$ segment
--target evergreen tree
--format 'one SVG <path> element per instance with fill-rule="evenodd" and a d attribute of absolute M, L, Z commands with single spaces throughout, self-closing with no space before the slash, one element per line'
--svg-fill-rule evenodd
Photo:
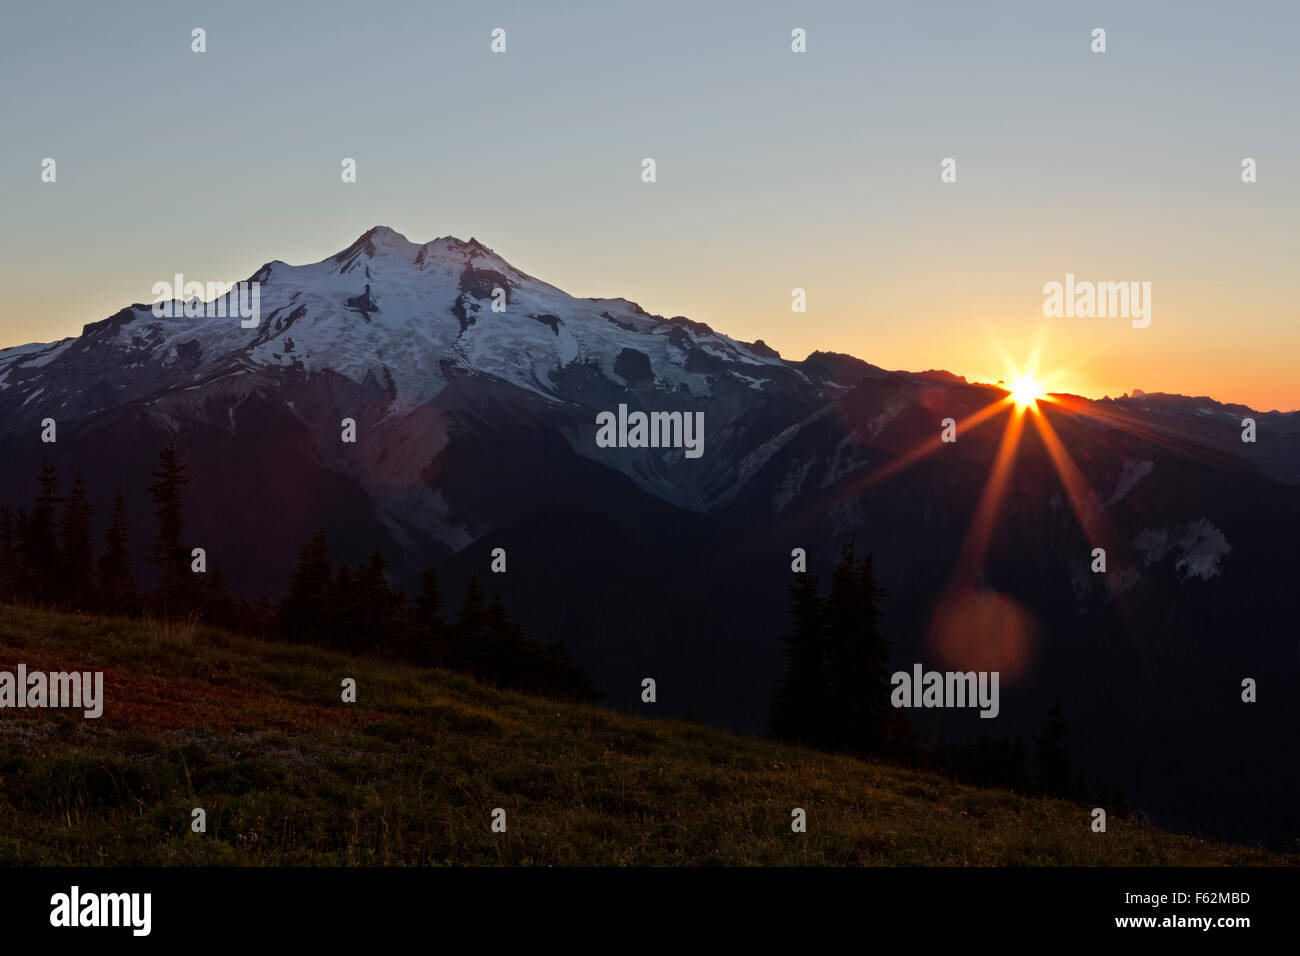
<path fill-rule="evenodd" d="M 441 616 L 441 598 L 439 590 L 438 573 L 435 566 L 431 565 L 422 573 L 419 592 L 413 608 L 415 644 L 411 658 L 422 665 L 439 665 L 445 654 L 445 631 L 446 625 Z"/>
<path fill-rule="evenodd" d="M 884 594 L 875 582 L 871 557 L 858 561 L 850 543 L 844 549 L 832 577 L 830 592 L 823 610 L 825 689 L 825 708 L 823 716 L 822 745 L 859 754 L 878 754 L 884 750 L 889 723 L 889 705 L 888 644 L 879 632 L 878 599 Z"/>
<path fill-rule="evenodd" d="M 544 644 L 525 635 L 521 627 L 512 620 L 502 599 L 497 595 L 486 611 L 484 642 L 479 655 L 478 677 L 484 680 L 523 692 L 566 699 L 594 701 L 600 697 L 585 670 L 574 661 L 561 643 Z"/>
<path fill-rule="evenodd" d="M 30 527 L 30 521 L 25 511 L 20 508 L 14 519 L 15 557 L 14 591 L 16 599 L 27 600 L 32 598 L 28 542 Z"/>
<path fill-rule="evenodd" d="M 12 602 L 17 599 L 20 586 L 18 552 L 18 531 L 13 513 L 6 507 L 0 507 L 0 601 Z"/>
<path fill-rule="evenodd" d="M 332 613 L 332 568 L 330 560 L 328 537 L 322 532 L 317 532 L 302 549 L 298 567 L 291 577 L 287 593 L 280 606 L 277 631 L 286 640 L 325 643 L 323 638 L 337 628 Z"/>
<path fill-rule="evenodd" d="M 229 593 L 221 567 L 214 562 L 200 578 L 196 593 L 197 607 L 201 620 L 213 626 L 230 630 L 236 630 L 240 627 L 239 605 Z"/>
<path fill-rule="evenodd" d="M 461 609 L 452 627 L 441 666 L 467 673 L 480 681 L 529 693 L 572 700 L 596 701 L 600 697 L 585 670 L 574 661 L 561 643 L 543 644 L 526 636 L 511 618 L 503 601 L 497 595 L 489 605 L 476 577 L 468 583 Z"/>
<path fill-rule="evenodd" d="M 151 561 L 163 570 L 158 594 L 165 608 L 182 611 L 191 603 L 190 554 L 181 542 L 185 524 L 181 499 L 181 487 L 192 480 L 174 447 L 171 443 L 161 452 L 159 468 L 150 472 L 157 481 L 148 488 L 150 500 L 155 506 L 158 528 L 151 549 Z"/>
<path fill-rule="evenodd" d="M 1030 778 L 1025 741 L 1022 736 L 1017 736 L 1011 752 L 1011 759 L 1009 775 L 1006 785 L 1009 789 L 1022 793 L 1028 792 L 1030 785 Z"/>
<path fill-rule="evenodd" d="M 898 725 L 889 701 L 888 644 L 880 632 L 878 602 L 884 592 L 875 582 L 872 558 L 857 560 L 852 544 L 845 547 L 831 578 L 830 594 L 822 601 L 816 579 L 803 573 L 791 587 L 792 632 L 786 637 L 787 670 L 774 698 L 769 731 L 778 738 L 799 741 L 826 749 L 845 750 L 863 755 L 884 753 L 895 740 L 901 749 L 913 748 L 914 742 Z"/>
<path fill-rule="evenodd" d="M 960 746 L 937 748 L 938 766 L 960 781 L 981 786 L 1007 789 L 1022 793 L 1030 792 L 1032 780 L 1029 773 L 1024 737 L 1017 737 L 1014 743 L 992 739 L 984 732 L 977 741 Z"/>
<path fill-rule="evenodd" d="M 818 743 L 824 722 L 822 712 L 825 690 L 822 603 L 817 578 L 807 573 L 800 573 L 789 587 L 791 631 L 782 638 L 785 645 L 786 671 L 776 691 L 770 709 L 769 733 L 777 739 L 814 744 Z"/>
<path fill-rule="evenodd" d="M 136 587 L 130 561 L 125 510 L 122 493 L 120 488 L 115 497 L 109 525 L 105 535 L 105 550 L 99 561 L 99 594 L 101 606 L 107 614 L 129 614 L 134 612 L 136 599 Z"/>
<path fill-rule="evenodd" d="M 360 645 L 361 614 L 354 577 L 350 568 L 345 564 L 339 568 L 334 582 L 331 601 L 333 618 L 329 630 L 329 645 L 341 649 Z"/>
<path fill-rule="evenodd" d="M 844 555 L 844 564 L 853 571 L 847 583 L 850 612 L 843 617 L 848 626 L 845 631 L 828 635 L 827 666 L 836 683 L 832 717 L 847 749 L 858 754 L 881 754 L 885 748 L 893 708 L 890 703 L 889 644 L 880 631 L 879 601 L 886 595 L 875 580 L 873 558 L 869 553 L 861 562 L 854 562 L 853 548 L 850 544 Z M 832 590 L 831 607 L 835 608 L 835 596 Z M 838 616 L 832 613 L 831 620 L 836 621 Z"/>
<path fill-rule="evenodd" d="M 243 619 L 247 622 L 245 626 L 246 632 L 266 640 L 270 640 L 275 636 L 276 632 L 278 617 L 276 606 L 263 594 L 251 603 L 244 600 L 241 607 Z"/>
<path fill-rule="evenodd" d="M 1068 750 L 1064 742 L 1068 729 L 1059 698 L 1048 712 L 1047 723 L 1037 742 L 1037 783 L 1039 791 L 1046 794 L 1063 798 L 1072 797 L 1076 782 Z"/>
<path fill-rule="evenodd" d="M 545 673 L 545 684 L 537 687 L 537 693 L 547 696 L 555 696 L 582 702 L 599 702 L 603 696 L 588 673 L 571 655 L 562 642 L 554 641 L 539 645 L 543 667 L 539 670 Z"/>
<path fill-rule="evenodd" d="M 31 515 L 25 522 L 22 539 L 25 586 L 26 593 L 38 603 L 54 602 L 59 594 L 59 558 L 55 522 L 56 509 L 62 500 L 58 495 L 58 481 L 53 467 L 45 460 L 39 480 L 40 491 Z"/>
<path fill-rule="evenodd" d="M 400 599 L 389 586 L 387 571 L 389 565 L 378 548 L 356 569 L 356 589 L 361 608 L 361 647 L 366 648 L 391 648 L 400 642 L 396 633 L 396 607 Z"/>
<path fill-rule="evenodd" d="M 461 607 L 456 620 L 456 628 L 463 635 L 479 633 L 483 626 L 485 618 L 485 597 L 481 586 L 478 581 L 477 577 L 471 577 L 468 583 Z"/>
<path fill-rule="evenodd" d="M 93 605 L 93 573 L 94 567 L 92 519 L 83 481 L 78 473 L 71 496 L 67 499 L 63 520 L 60 528 L 61 550 L 61 570 L 60 581 L 64 602 L 71 607 L 84 608 Z"/>
<path fill-rule="evenodd" d="M 376 549 L 369 558 L 359 566 L 356 577 L 357 604 L 360 612 L 360 626 L 356 650 L 372 650 L 386 648 L 390 651 L 398 651 L 407 644 L 405 628 L 408 618 L 405 612 L 405 597 L 392 591 L 387 582 L 387 565 L 382 550 Z"/>
<path fill-rule="evenodd" d="M 886 730 L 887 736 L 885 751 L 891 760 L 905 767 L 918 768 L 926 765 L 931 758 L 927 739 L 914 728 L 905 710 L 889 707 Z"/>
<path fill-rule="evenodd" d="M 464 618 L 465 622 L 457 641 L 453 659 L 453 668 L 469 673 L 478 679 L 503 686 L 512 685 L 517 678 L 519 662 L 511 658 L 507 646 L 511 621 L 499 596 L 488 602 L 483 594 L 481 613 L 473 612 L 467 617 L 463 614 L 458 619 L 458 625 Z M 480 598 L 476 595 L 473 600 L 477 603 Z"/>

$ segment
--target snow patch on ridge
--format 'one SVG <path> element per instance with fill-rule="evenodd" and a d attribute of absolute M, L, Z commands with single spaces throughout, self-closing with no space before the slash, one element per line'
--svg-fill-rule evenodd
<path fill-rule="evenodd" d="M 1170 528 L 1145 529 L 1136 536 L 1133 543 L 1147 565 L 1158 563 L 1173 556 L 1175 569 L 1181 577 L 1208 580 L 1221 573 L 1221 562 L 1232 549 L 1223 532 L 1206 519 L 1202 518 Z"/>
<path fill-rule="evenodd" d="M 1133 487 L 1141 480 L 1152 473 L 1154 466 L 1153 461 L 1138 461 L 1130 459 L 1126 459 L 1123 464 L 1123 469 L 1114 491 L 1103 507 L 1108 508 L 1124 498 Z"/>

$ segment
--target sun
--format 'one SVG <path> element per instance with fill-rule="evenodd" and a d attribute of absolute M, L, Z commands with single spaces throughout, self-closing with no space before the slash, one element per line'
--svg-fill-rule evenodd
<path fill-rule="evenodd" d="M 1038 413 L 1040 402 L 1055 403 L 1057 398 L 1049 392 L 1050 384 L 1054 384 L 1060 374 L 1059 370 L 1050 371 L 1045 374 L 1039 370 L 1043 347 L 1043 332 L 1024 364 L 1014 362 L 1002 347 L 994 342 L 1005 368 L 1005 374 L 997 384 L 1006 390 L 1007 394 L 1001 403 L 1004 408 L 1009 404 L 1013 406 L 1016 414 Z"/>
<path fill-rule="evenodd" d="M 1018 408 L 1022 410 L 1036 407 L 1037 400 L 1045 396 L 1043 386 L 1030 376 L 1020 376 L 1015 379 L 1009 389 L 1010 395 Z"/>

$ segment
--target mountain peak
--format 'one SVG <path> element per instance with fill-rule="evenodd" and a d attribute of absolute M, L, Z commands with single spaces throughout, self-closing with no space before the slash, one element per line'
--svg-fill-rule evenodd
<path fill-rule="evenodd" d="M 475 253 L 493 254 L 493 251 L 475 238 L 471 237 L 467 242 L 455 236 L 447 235 L 432 240 L 424 244 L 423 248 L 443 248 L 462 253 L 466 252 Z"/>
<path fill-rule="evenodd" d="M 358 259 L 392 258 L 405 261 L 417 267 L 427 267 L 431 262 L 438 261 L 452 264 L 458 268 L 466 266 L 514 273 L 526 278 L 491 249 L 474 237 L 466 241 L 451 235 L 440 237 L 420 245 L 388 226 L 376 225 L 365 232 L 349 246 L 331 258 L 345 273 L 355 267 Z"/>
<path fill-rule="evenodd" d="M 403 235 L 390 227 L 378 225 L 368 230 L 348 247 L 333 257 L 335 261 L 342 262 L 354 259 L 357 255 L 362 254 L 372 257 L 387 255 L 405 255 L 418 247 Z"/>
<path fill-rule="evenodd" d="M 363 234 L 358 241 L 368 239 L 378 243 L 394 243 L 411 244 L 407 237 L 388 226 L 376 225 Z"/>
<path fill-rule="evenodd" d="M 440 261 L 455 264 L 458 268 L 464 266 L 480 269 L 494 270 L 503 274 L 512 274 L 518 277 L 526 277 L 492 250 L 473 237 L 467 241 L 449 235 L 432 240 L 420 246 L 414 260 L 415 266 L 425 266 L 434 261 Z"/>

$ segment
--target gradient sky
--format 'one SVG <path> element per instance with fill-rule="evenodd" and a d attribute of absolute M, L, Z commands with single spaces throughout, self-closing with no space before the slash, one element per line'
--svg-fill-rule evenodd
<path fill-rule="evenodd" d="M 443 235 L 478 238 L 521 269 L 579 296 L 627 296 L 653 313 L 694 317 L 742 340 L 761 338 L 792 359 L 819 348 L 851 353 L 886 368 L 944 368 L 983 381 L 1006 377 L 999 348 L 1018 361 L 1044 336 L 1043 370 L 1062 370 L 1051 385 L 1095 397 L 1139 389 L 1209 395 L 1266 410 L 1300 408 L 1300 70 L 1296 70 L 1300 4 L 1287 2 L 745 3 L 224 2 L 11 4 L 0 41 L 0 346 L 62 338 L 132 302 L 152 301 L 151 285 L 178 272 L 198 281 L 246 279 L 265 261 L 314 262 L 342 249 L 371 225 L 388 224 L 418 243 Z M 1070 272 L 1082 279 L 1151 281 L 1154 320 L 1143 330 L 1122 319 L 1043 318 L 1043 285 Z M 1259 183 L 1240 183 L 1242 157 L 1258 160 Z M 489 31 L 508 30 L 508 53 L 489 53 Z M 956 157 L 958 183 L 939 183 L 939 162 Z M 342 157 L 357 158 L 358 183 L 340 183 Z M 790 30 L 808 30 L 808 53 L 790 53 Z M 192 27 L 207 29 L 208 53 L 190 53 Z M 1109 52 L 1090 53 L 1090 31 L 1106 28 Z M 658 183 L 640 182 L 640 160 L 657 159 Z M 808 313 L 791 313 L 790 290 L 807 289 Z M 44 156 L 57 159 L 58 183 L 39 181 Z"/>

